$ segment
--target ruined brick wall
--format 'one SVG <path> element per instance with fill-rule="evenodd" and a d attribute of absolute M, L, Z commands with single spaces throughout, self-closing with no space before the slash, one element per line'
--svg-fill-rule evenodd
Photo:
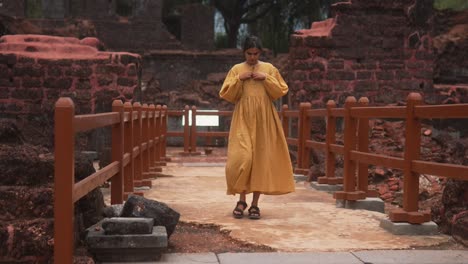
<path fill-rule="evenodd" d="M 418 0 L 414 1 L 405 1 L 399 0 L 385 1 L 355 0 L 351 2 L 338 3 L 332 6 L 332 18 L 321 22 L 314 23 L 310 29 L 302 30 L 291 36 L 290 53 L 290 100 L 294 108 L 298 106 L 299 102 L 310 101 L 317 107 L 324 107 L 326 102 L 331 99 L 341 105 L 347 96 L 352 95 L 358 98 L 364 96 L 368 97 L 371 105 L 394 103 L 405 100 L 407 95 L 411 92 L 421 92 L 427 94 L 433 93 L 433 74 L 434 56 L 432 51 L 429 20 L 430 13 L 425 5 L 417 5 Z M 429 9 L 432 10 L 432 2 Z"/>
<path fill-rule="evenodd" d="M 183 45 L 191 49 L 200 50 L 214 50 L 214 8 L 198 4 L 191 4 L 183 7 L 181 17 L 181 40 Z"/>
<path fill-rule="evenodd" d="M 0 13 L 2 13 L 17 17 L 24 17 L 25 15 L 25 0 L 7 1 L 9 0 L 0 0 Z"/>
<path fill-rule="evenodd" d="M 434 36 L 434 47 L 436 55 L 434 74 L 434 79 L 435 83 L 446 84 L 468 84 L 468 10 L 457 12 L 449 10 L 437 11 L 434 19 L 435 23 Z"/>
<path fill-rule="evenodd" d="M 145 93 L 150 91 L 147 90 L 152 82 L 158 84 L 152 89 L 157 89 L 156 103 L 166 104 L 172 109 L 182 109 L 186 105 L 193 105 L 207 109 L 224 109 L 223 100 L 220 99 L 218 93 L 222 83 L 217 82 L 209 88 L 205 89 L 198 85 L 199 81 L 206 80 L 210 74 L 219 73 L 224 77 L 230 68 L 235 64 L 243 61 L 241 50 L 233 49 L 208 52 L 182 51 L 154 51 L 143 56 L 143 72 L 142 76 L 143 98 L 146 98 Z"/>
<path fill-rule="evenodd" d="M 51 121 L 54 105 L 57 99 L 62 96 L 71 97 L 75 103 L 76 114 L 86 114 L 111 111 L 112 99 L 132 100 L 139 91 L 139 77 L 141 73 L 141 59 L 139 55 L 128 53 L 99 52 L 94 46 L 99 40 L 89 38 L 80 40 L 73 38 L 68 38 L 33 35 L 17 35 L 0 37 L 0 112 L 2 117 L 13 118 L 19 122 L 19 126 L 36 125 L 40 121 L 44 123 L 32 130 L 24 131 L 27 137 L 40 138 L 39 128 L 47 136 L 50 146 Z"/>
<path fill-rule="evenodd" d="M 163 0 L 136 0 L 131 2 L 131 14 L 118 16 L 116 1 L 100 0 L 95 1 L 61 0 L 24 1 L 10 0 L 0 0 L 3 4 L 0 8 L 0 13 L 11 16 L 24 17 L 42 30 L 42 34 L 62 36 L 72 36 L 80 38 L 87 37 L 96 37 L 102 41 L 108 50 L 121 51 L 128 51 L 142 53 L 146 50 L 159 49 L 180 49 L 184 47 L 174 36 L 169 33 L 161 21 Z M 92 28 L 96 31 L 81 32 L 77 27 L 82 27 L 83 23 L 88 24 L 84 27 Z"/>

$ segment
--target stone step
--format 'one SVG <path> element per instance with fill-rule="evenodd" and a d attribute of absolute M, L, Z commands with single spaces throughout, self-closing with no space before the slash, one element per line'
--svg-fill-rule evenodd
<path fill-rule="evenodd" d="M 153 218 L 141 218 L 129 217 L 127 218 L 115 218 L 105 219 L 93 226 L 87 229 L 86 243 L 89 251 L 93 256 L 94 259 L 100 262 L 126 262 L 149 261 L 156 261 L 160 259 L 163 252 L 167 249 L 168 243 L 168 238 L 165 226 L 153 226 Z"/>

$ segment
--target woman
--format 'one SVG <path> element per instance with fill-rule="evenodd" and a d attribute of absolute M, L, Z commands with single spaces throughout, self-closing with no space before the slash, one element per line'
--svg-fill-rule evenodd
<path fill-rule="evenodd" d="M 243 47 L 245 62 L 234 65 L 229 72 L 220 91 L 220 97 L 235 104 L 230 130 L 228 148 L 228 157 L 226 167 L 227 194 L 241 194 L 233 213 L 234 218 L 242 218 L 245 210 L 248 206 L 246 202 L 246 194 L 253 193 L 252 203 L 248 211 L 250 219 L 260 219 L 260 211 L 258 204 L 260 194 L 277 195 L 289 193 L 295 191 L 291 162 L 287 145 L 280 120 L 272 102 L 288 93 L 288 87 L 277 69 L 270 63 L 259 61 L 262 50 L 261 40 L 254 36 L 246 37 Z"/>

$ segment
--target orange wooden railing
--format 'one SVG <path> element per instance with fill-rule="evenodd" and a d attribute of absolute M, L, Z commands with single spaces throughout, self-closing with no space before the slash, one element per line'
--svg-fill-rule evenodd
<path fill-rule="evenodd" d="M 311 109 L 310 103 L 301 103 L 298 110 L 290 110 L 284 105 L 280 113 L 284 131 L 288 144 L 297 147 L 298 153 L 295 171 L 306 173 L 309 169 L 309 154 L 312 149 L 324 151 L 326 155 L 326 173 L 324 177 L 319 177 L 318 182 L 324 184 L 336 184 L 343 183 L 343 190 L 333 193 L 336 199 L 353 201 L 376 195 L 368 189 L 368 164 L 400 169 L 404 171 L 403 208 L 391 211 L 389 215 L 391 220 L 397 222 L 422 223 L 430 220 L 430 212 L 420 212 L 418 208 L 419 174 L 423 173 L 462 180 L 468 180 L 468 166 L 430 162 L 420 160 L 420 132 L 422 119 L 445 118 L 468 118 L 468 104 L 440 105 L 423 105 L 422 97 L 418 94 L 413 93 L 408 96 L 407 106 L 369 107 L 367 98 L 362 98 L 357 102 L 354 97 L 348 97 L 343 108 L 337 108 L 335 101 L 328 101 L 326 109 Z M 55 263 L 71 263 L 73 252 L 73 219 L 74 203 L 82 197 L 108 180 L 111 179 L 111 203 L 122 203 L 128 194 L 135 193 L 134 186 L 151 186 L 151 180 L 166 162 L 166 138 L 170 137 L 184 137 L 184 153 L 197 153 L 197 137 L 228 137 L 228 131 L 198 132 L 196 124 L 197 114 L 207 115 L 232 116 L 232 111 L 209 112 L 192 107 L 192 126 L 188 125 L 189 111 L 188 105 L 181 111 L 168 111 L 166 107 L 125 103 L 113 101 L 113 112 L 93 115 L 74 115 L 74 103 L 68 98 L 60 98 L 56 104 L 55 117 L 55 201 L 54 208 L 55 218 L 54 251 Z M 76 133 L 112 125 L 112 163 L 78 183 L 74 183 L 74 139 Z M 406 120 L 406 142 L 404 158 L 368 153 L 369 118 L 396 118 Z M 311 141 L 311 118 L 326 118 L 326 142 Z M 168 116 L 184 116 L 186 121 L 183 132 L 167 131 Z M 344 145 L 336 144 L 336 118 L 344 118 Z M 335 177 L 335 155 L 342 155 L 344 160 L 344 171 L 343 178 Z M 298 129 L 296 138 L 290 137 L 289 132 L 291 118 L 297 118 Z"/>
<path fill-rule="evenodd" d="M 54 263 L 72 263 L 74 247 L 73 223 L 74 215 L 74 204 L 81 198 L 107 181 L 111 180 L 111 204 L 120 204 L 130 194 L 142 194 L 134 192 L 134 187 L 146 185 L 151 186 L 150 178 L 154 176 L 159 169 L 165 162 L 165 154 L 167 122 L 166 107 L 134 103 L 133 107 L 129 102 L 124 104 L 119 100 L 114 101 L 112 105 L 112 112 L 92 115 L 75 115 L 74 104 L 70 98 L 60 98 L 55 105 L 55 148 L 54 227 Z M 75 134 L 107 126 L 112 126 L 112 144 L 111 163 L 83 180 L 75 183 L 74 170 Z"/>
<path fill-rule="evenodd" d="M 430 162 L 420 160 L 421 132 L 421 119 L 468 118 L 468 104 L 438 105 L 424 105 L 421 95 L 412 92 L 408 97 L 407 106 L 368 107 L 368 98 L 362 98 L 357 102 L 354 97 L 348 97 L 345 102 L 344 108 L 336 108 L 336 103 L 330 100 L 327 104 L 327 109 L 311 109 L 310 103 L 302 103 L 298 112 L 300 122 L 304 122 L 300 127 L 298 142 L 298 163 L 299 169 L 308 170 L 309 166 L 309 159 L 308 154 L 311 149 L 321 150 L 326 153 L 326 177 L 318 177 L 318 183 L 333 184 L 343 183 L 343 190 L 333 193 L 336 199 L 353 201 L 363 199 L 370 196 L 375 196 L 374 192 L 368 190 L 368 165 L 376 165 L 403 170 L 404 183 L 403 192 L 403 208 L 395 209 L 389 213 L 390 220 L 396 222 L 406 222 L 416 224 L 430 221 L 430 212 L 420 212 L 418 206 L 419 180 L 419 174 L 428 174 L 462 180 L 468 180 L 468 166 Z M 369 153 L 368 147 L 369 141 L 369 118 L 394 118 L 406 120 L 404 157 L 400 158 L 389 156 Z M 317 142 L 310 139 L 310 120 L 314 117 L 327 118 L 326 142 Z M 343 145 L 335 145 L 336 118 L 344 118 Z M 336 154 L 343 155 L 344 167 L 342 180 L 335 177 L 335 158 Z"/>

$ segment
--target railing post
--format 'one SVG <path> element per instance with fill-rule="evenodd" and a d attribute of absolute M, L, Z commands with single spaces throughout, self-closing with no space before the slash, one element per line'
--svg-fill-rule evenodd
<path fill-rule="evenodd" d="M 133 111 L 132 106 L 130 102 L 126 102 L 124 105 L 124 110 L 128 115 L 128 120 L 124 126 L 124 133 L 125 137 L 124 144 L 124 153 L 130 153 L 130 161 L 128 165 L 124 169 L 124 199 L 126 200 L 129 194 L 132 194 L 134 191 L 134 156 L 133 152 L 134 144 L 133 116 Z"/>
<path fill-rule="evenodd" d="M 190 150 L 191 154 L 196 154 L 197 152 L 196 148 L 197 142 L 197 136 L 196 115 L 197 109 L 196 111 L 196 106 L 192 106 L 192 117 L 191 115 L 192 123 L 190 135 L 190 141 L 191 145 Z"/>
<path fill-rule="evenodd" d="M 70 98 L 59 98 L 55 105 L 55 157 L 54 180 L 54 263 L 72 263 L 74 251 L 74 235 L 73 231 L 74 211 L 74 201 L 73 197 L 74 187 L 74 145 L 75 139 L 74 124 L 74 104 Z"/>
<path fill-rule="evenodd" d="M 190 152 L 190 136 L 189 117 L 189 107 L 187 104 L 184 109 L 184 121 L 185 119 L 184 128 L 184 154 L 189 154 Z"/>
<path fill-rule="evenodd" d="M 418 212 L 419 188 L 419 174 L 412 171 L 412 160 L 418 160 L 420 156 L 421 136 L 421 121 L 416 117 L 414 112 L 415 106 L 423 104 L 423 100 L 421 95 L 417 93 L 410 93 L 407 98 L 406 124 L 405 137 L 406 136 L 404 157 L 403 180 L 404 185 L 403 190 L 403 209 L 397 209 L 390 212 L 389 216 L 392 221 L 397 222 L 408 222 L 414 224 L 418 224 L 430 221 L 431 217 L 430 212 Z"/>
<path fill-rule="evenodd" d="M 120 119 L 120 123 L 116 124 L 112 126 L 112 151 L 111 156 L 112 162 L 119 161 L 119 172 L 115 176 L 111 178 L 111 204 L 122 204 L 123 200 L 123 180 L 124 170 L 123 166 L 124 142 L 124 110 L 122 101 L 118 100 L 114 100 L 112 104 L 112 111 L 119 113 Z"/>
<path fill-rule="evenodd" d="M 149 121 L 149 108 L 147 104 L 146 103 L 142 105 L 142 117 L 145 116 L 142 119 L 142 151 L 141 156 L 142 154 L 142 175 L 143 175 L 142 179 L 144 180 L 148 179 L 149 165 Z M 143 145 L 145 146 L 144 151 L 143 149 Z"/>
<path fill-rule="evenodd" d="M 369 118 L 360 118 L 358 121 L 358 151 L 363 152 L 368 152 L 369 146 Z M 368 165 L 362 161 L 358 163 L 358 177 L 357 190 L 365 192 L 367 197 L 374 196 L 376 195 L 371 195 L 368 189 Z M 358 102 L 358 107 L 364 107 L 368 106 L 369 102 L 368 97 L 361 97 Z"/>
<path fill-rule="evenodd" d="M 297 132 L 298 136 L 297 165 L 296 170 L 295 168 L 295 173 L 301 174 L 304 173 L 303 170 L 303 164 L 304 146 L 305 142 L 304 141 L 304 133 L 303 128 L 304 124 L 304 120 L 303 115 L 304 117 L 305 104 L 307 103 L 300 103 L 299 108 L 299 115 L 297 120 L 298 126 L 298 130 Z"/>
<path fill-rule="evenodd" d="M 331 114 L 332 108 L 336 108 L 336 104 L 333 100 L 329 100 L 326 105 L 327 112 L 326 133 L 326 171 L 325 177 L 319 177 L 317 181 L 320 184 L 329 184 L 334 185 L 342 183 L 342 178 L 339 179 L 335 177 L 336 161 L 336 157 L 335 153 L 331 151 L 331 144 L 335 144 L 336 140 L 336 117 Z"/>
<path fill-rule="evenodd" d="M 137 117 L 133 124 L 134 132 L 134 144 L 137 149 L 137 155 L 135 156 L 134 163 L 134 186 L 137 187 L 141 187 L 142 185 L 142 153 L 141 142 L 142 144 L 141 135 L 142 126 L 141 121 L 142 113 L 141 104 L 137 102 L 136 101 L 133 105 L 134 112 L 138 113 L 137 114 Z"/>
<path fill-rule="evenodd" d="M 150 104 L 149 106 L 149 110 L 147 110 L 151 113 L 150 115 L 151 117 L 148 122 L 149 124 L 149 128 L 148 135 L 150 146 L 151 146 L 148 151 L 149 151 L 149 171 L 153 171 L 154 170 L 154 166 L 156 159 L 156 149 L 157 145 L 156 134 L 156 121 L 157 116 L 156 109 L 154 104 Z"/>
<path fill-rule="evenodd" d="M 282 126 L 285 138 L 287 139 L 289 136 L 289 119 L 286 115 L 286 111 L 288 110 L 288 105 L 284 104 L 282 107 L 281 116 Z"/>
<path fill-rule="evenodd" d="M 357 126 L 356 118 L 351 116 L 351 108 L 356 106 L 357 102 L 355 97 L 350 96 L 345 99 L 344 130 L 344 152 L 343 156 L 344 162 L 344 167 L 343 174 L 344 172 L 343 183 L 343 191 L 335 192 L 334 197 L 335 199 L 344 200 L 349 200 L 353 201 L 366 198 L 366 193 L 360 191 L 356 191 L 356 162 L 351 159 L 351 151 L 356 150 L 357 136 L 356 132 Z"/>
<path fill-rule="evenodd" d="M 169 158 L 167 157 L 166 156 L 166 152 L 167 132 L 167 126 L 168 114 L 167 107 L 168 106 L 164 105 L 161 112 L 162 117 L 161 124 L 161 130 L 160 139 L 161 137 L 160 143 L 161 141 L 160 156 L 161 161 L 160 164 L 161 166 L 165 166 Z"/>
<path fill-rule="evenodd" d="M 162 132 L 162 110 L 161 105 L 157 105 L 155 113 L 156 117 L 155 122 L 155 132 L 154 139 L 156 143 L 154 151 L 155 159 L 154 165 L 153 165 L 155 169 L 154 170 L 161 173 L 162 169 L 158 166 L 160 166 L 161 159 L 162 141 L 163 143 Z"/>
<path fill-rule="evenodd" d="M 407 108 L 406 123 L 405 136 L 406 138 L 404 158 L 404 171 L 403 169 L 404 178 L 403 209 L 408 212 L 418 211 L 419 181 L 419 174 L 412 172 L 411 165 L 412 161 L 419 159 L 420 153 L 421 129 L 421 121 L 414 114 L 414 109 L 416 105 L 420 105 L 423 103 L 422 98 L 418 93 L 411 93 L 408 97 Z"/>
<path fill-rule="evenodd" d="M 351 117 L 350 109 L 356 105 L 356 101 L 355 97 L 349 96 L 345 101 L 345 115 L 344 119 L 345 124 L 344 133 L 344 179 L 343 187 L 345 192 L 351 192 L 355 191 L 356 185 L 356 162 L 351 160 L 350 156 L 350 152 L 356 149 L 356 120 Z"/>
<path fill-rule="evenodd" d="M 309 103 L 305 103 L 302 118 L 302 122 L 303 126 L 302 127 L 303 141 L 302 162 L 302 170 L 303 174 L 307 174 L 310 168 L 310 149 L 306 146 L 307 142 L 310 138 L 311 130 L 311 119 L 308 115 L 308 110 L 312 109 L 311 108 L 311 104 Z"/>

